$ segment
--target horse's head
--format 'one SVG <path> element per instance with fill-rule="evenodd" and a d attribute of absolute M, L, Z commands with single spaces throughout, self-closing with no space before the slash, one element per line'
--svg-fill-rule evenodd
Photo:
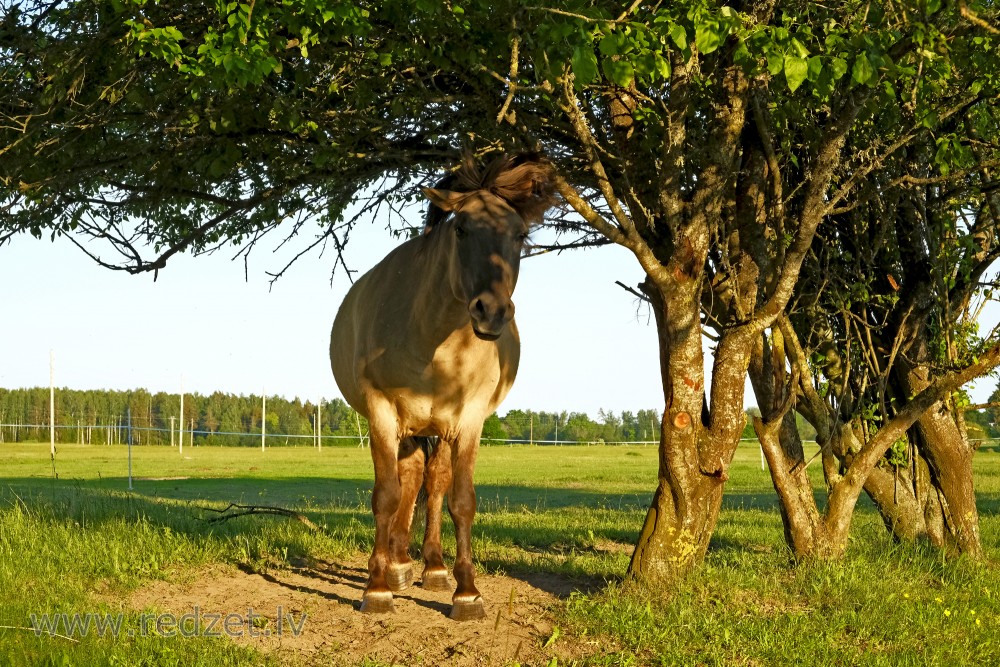
<path fill-rule="evenodd" d="M 468 306 L 472 328 L 478 337 L 485 340 L 496 340 L 514 316 L 513 291 L 517 280 L 521 255 L 531 225 L 538 221 L 552 202 L 549 183 L 550 171 L 548 163 L 533 156 L 518 158 L 501 158 L 481 172 L 467 165 L 461 174 L 469 190 L 425 189 L 425 193 L 434 205 L 452 216 L 435 226 L 433 232 L 441 235 L 449 256 L 449 278 L 454 296 Z"/>

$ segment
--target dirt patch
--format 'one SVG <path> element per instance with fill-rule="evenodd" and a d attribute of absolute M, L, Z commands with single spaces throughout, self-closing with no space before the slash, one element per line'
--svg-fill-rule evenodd
<path fill-rule="evenodd" d="M 562 578 L 539 574 L 522 579 L 478 574 L 476 582 L 486 602 L 487 620 L 461 623 L 448 619 L 452 593 L 424 591 L 418 584 L 394 596 L 395 613 L 373 616 L 357 612 L 368 573 L 364 560 L 344 563 L 316 562 L 289 569 L 258 573 L 218 565 L 184 578 L 184 582 L 157 582 L 134 593 L 125 603 L 131 609 L 169 614 L 180 620 L 186 613 L 188 628 L 197 613 L 203 632 L 214 619 L 214 631 L 222 634 L 228 618 L 232 631 L 223 634 L 265 652 L 277 652 L 283 663 L 354 665 L 369 659 L 393 665 L 505 665 L 518 662 L 524 665 L 546 664 L 555 656 L 562 663 L 597 651 L 596 645 L 557 632 L 552 621 L 553 607 L 575 587 Z"/>

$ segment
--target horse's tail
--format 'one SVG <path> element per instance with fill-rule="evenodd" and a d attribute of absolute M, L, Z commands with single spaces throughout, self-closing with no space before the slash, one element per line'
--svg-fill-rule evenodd
<path fill-rule="evenodd" d="M 425 464 L 424 483 L 422 483 L 417 496 L 413 522 L 418 525 L 425 524 L 427 508 L 428 495 L 426 487 L 427 473 L 427 465 L 432 455 L 437 444 L 437 438 L 432 436 L 414 436 L 413 438 L 419 447 L 423 450 L 425 458 Z"/>

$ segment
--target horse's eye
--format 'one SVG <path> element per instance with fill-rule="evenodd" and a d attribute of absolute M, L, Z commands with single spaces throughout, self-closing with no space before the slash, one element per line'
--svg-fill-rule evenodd
<path fill-rule="evenodd" d="M 517 239 L 519 243 L 526 243 L 529 237 L 529 234 L 525 232 L 518 235 Z"/>
<path fill-rule="evenodd" d="M 455 233 L 458 239 L 462 239 L 466 237 L 468 231 L 464 227 L 455 225 Z"/>

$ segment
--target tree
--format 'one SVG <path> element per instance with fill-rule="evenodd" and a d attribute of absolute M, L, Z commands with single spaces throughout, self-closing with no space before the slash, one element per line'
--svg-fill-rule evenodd
<path fill-rule="evenodd" d="M 502 440 L 507 437 L 500 419 L 495 413 L 489 417 L 484 422 L 481 436 L 484 441 L 497 440 Z"/>
<path fill-rule="evenodd" d="M 568 246 L 613 242 L 630 249 L 647 275 L 640 287 L 656 317 L 664 393 L 658 485 L 631 563 L 629 576 L 646 581 L 672 577 L 701 560 L 716 522 L 730 463 L 744 426 L 743 380 L 750 369 L 764 389 L 759 434 L 767 452 L 780 451 L 780 426 L 804 383 L 822 371 L 808 361 L 815 343 L 793 321 L 810 306 L 807 279 L 829 256 L 850 264 L 839 225 L 867 198 L 891 196 L 928 177 L 940 188 L 971 178 L 984 193 L 985 165 L 995 165 L 998 54 L 991 5 L 929 2 L 819 4 L 762 0 L 724 5 L 708 0 L 629 5 L 621 12 L 584 0 L 527 7 L 515 2 L 335 2 L 259 4 L 79 0 L 67 3 L 38 2 L 6 12 L 2 55 L 12 63 L 0 77 L 3 214 L 0 235 L 21 232 L 103 240 L 117 256 L 84 249 L 103 264 L 136 272 L 161 269 L 177 251 L 203 252 L 230 241 L 249 251 L 261 235 L 280 226 L 289 238 L 320 224 L 307 249 L 329 242 L 339 251 L 356 219 L 344 214 L 357 191 L 388 177 L 372 204 L 404 201 L 430 170 L 455 161 L 463 143 L 485 150 L 541 149 L 555 161 L 559 191 L 575 216 L 554 220 Z M 815 555 L 842 554 L 852 509 L 868 475 L 907 429 L 960 385 L 1000 363 L 1000 350 L 973 341 L 973 351 L 936 370 L 909 382 L 892 406 L 839 399 L 837 420 L 855 421 L 865 409 L 879 412 L 879 431 L 853 449 L 843 484 L 831 497 L 837 524 Z M 976 226 L 951 225 L 941 253 L 975 245 Z M 907 151 L 934 144 L 931 177 L 909 173 Z M 716 340 L 711 384 L 704 374 L 703 326 Z M 980 115 L 973 140 L 952 125 L 958 113 Z M 893 289 L 880 278 L 854 301 L 866 302 Z M 816 318 L 836 318 L 831 301 L 819 301 Z M 796 508 L 793 483 L 781 501 Z M 978 170 L 963 165 L 972 152 L 981 161 Z M 786 462 L 774 455 L 772 473 Z"/>
<path fill-rule="evenodd" d="M 973 361 L 978 350 L 975 315 L 985 294 L 980 291 L 1000 250 L 995 233 L 996 185 L 978 143 L 966 141 L 997 126 L 992 106 L 980 106 L 964 87 L 976 85 L 959 77 L 947 83 L 957 111 L 938 128 L 966 137 L 956 153 L 931 136 L 915 137 L 902 154 L 884 159 L 882 179 L 859 186 L 857 200 L 831 214 L 827 236 L 838 239 L 843 246 L 834 253 L 818 242 L 798 288 L 805 307 L 782 330 L 783 339 L 766 341 L 751 369 L 759 401 L 775 410 L 783 403 L 781 383 L 770 387 L 768 375 L 785 373 L 767 358 L 782 354 L 799 373 L 791 379 L 799 408 L 821 432 L 826 478 L 834 498 L 861 445 L 871 439 L 905 402 L 943 373 Z M 880 509 L 888 527 L 899 540 L 925 538 L 976 558 L 981 551 L 971 465 L 972 453 L 962 423 L 961 394 L 953 394 L 924 413 L 907 433 L 896 440 L 864 481 L 864 489 Z M 849 514 L 850 509 L 830 502 L 823 518 L 805 495 L 806 478 L 799 474 L 797 491 L 790 491 L 791 479 L 775 477 L 775 486 L 794 505 L 809 505 L 787 515 L 799 525 L 787 527 L 795 553 L 809 553 L 834 524 L 844 525 L 830 513 Z M 802 468 L 801 447 L 788 427 L 778 429 L 781 448 L 774 448 L 778 471 Z M 889 113 L 856 130 L 850 141 L 859 151 L 902 121 L 898 114 Z M 806 365 L 822 371 L 820 378 Z"/>
<path fill-rule="evenodd" d="M 1000 386 L 990 394 L 987 402 L 989 406 L 985 410 L 988 422 L 994 430 L 1000 429 Z"/>

